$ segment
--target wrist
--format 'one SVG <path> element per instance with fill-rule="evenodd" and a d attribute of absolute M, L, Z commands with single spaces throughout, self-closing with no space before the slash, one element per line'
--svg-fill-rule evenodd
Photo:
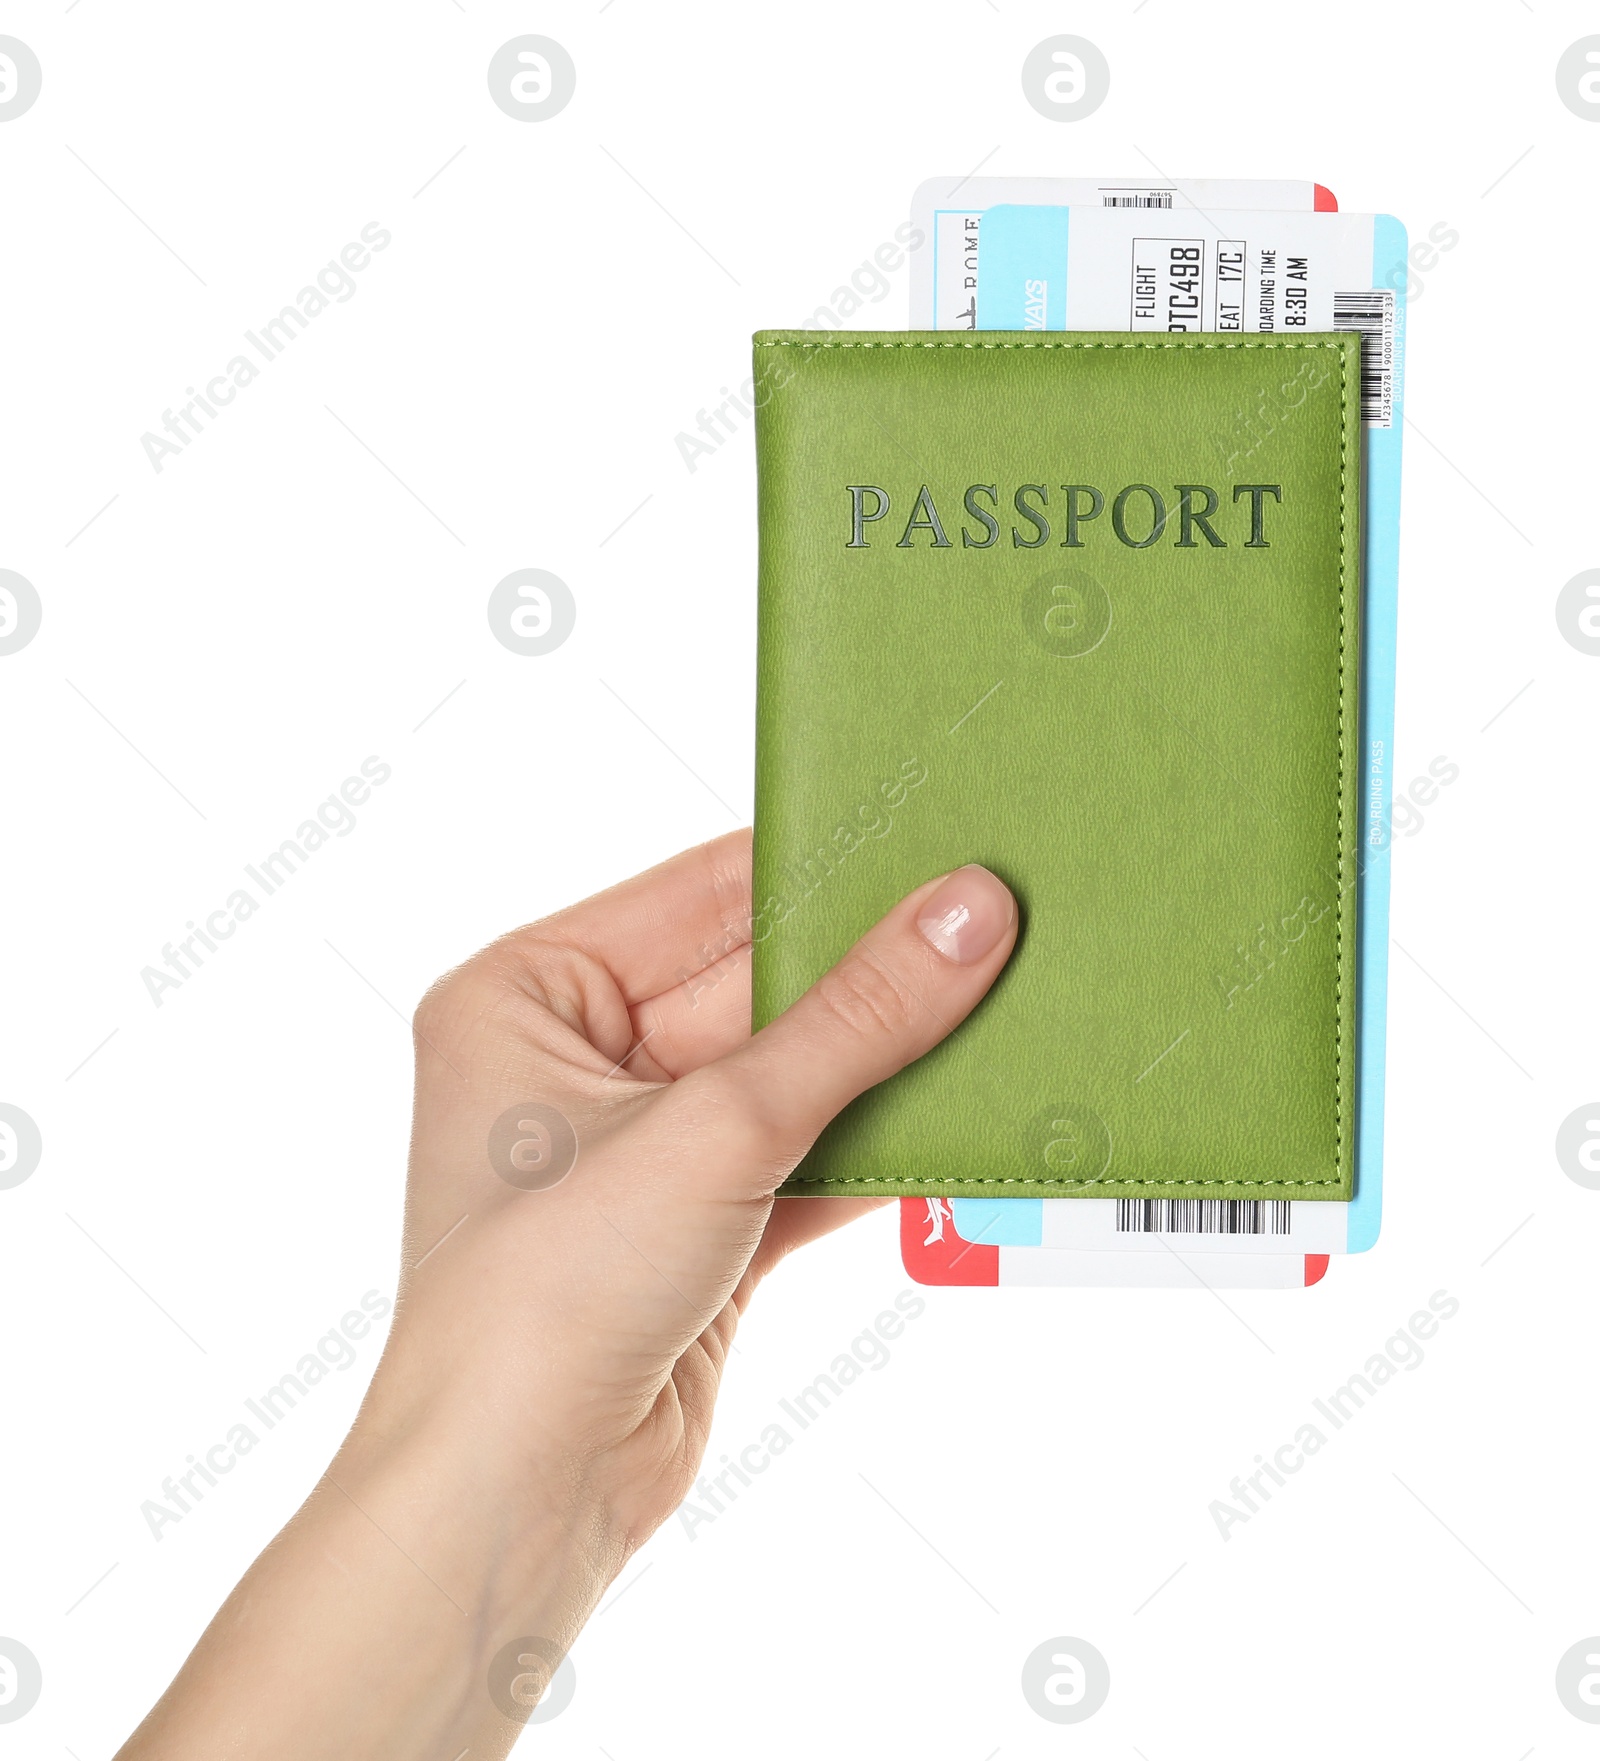
<path fill-rule="evenodd" d="M 440 1755 L 503 1756 L 511 1746 L 546 1674 L 566 1652 L 627 1552 L 618 1532 L 582 1486 L 541 1471 L 519 1485 L 494 1456 L 471 1447 L 466 1424 L 376 1422 L 365 1412 L 312 1495 L 224 1604 L 169 1691 L 122 1753 L 127 1761 L 205 1761 L 223 1752 L 242 1761 L 292 1754 L 307 1761 L 437 1761 Z"/>
<path fill-rule="evenodd" d="M 631 1551 L 631 1542 L 591 1464 L 552 1444 L 501 1443 L 482 1418 L 443 1401 L 422 1409 L 392 1401 L 377 1385 L 324 1478 L 330 1490 L 394 1536 L 471 1620 L 486 1642 L 536 1630 L 565 1649 Z"/>

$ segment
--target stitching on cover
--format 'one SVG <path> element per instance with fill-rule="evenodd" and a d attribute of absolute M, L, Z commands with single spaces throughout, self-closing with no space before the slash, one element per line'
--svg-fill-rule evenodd
<path fill-rule="evenodd" d="M 1347 446 L 1348 382 L 1348 351 L 1341 351 L 1339 641 L 1338 781 L 1335 804 L 1336 861 L 1339 889 L 1339 907 L 1336 920 L 1334 1109 L 1335 1113 L 1335 1174 L 1342 1168 L 1343 1130 L 1341 1079 L 1342 1065 L 1342 976 L 1346 898 L 1342 820 L 1345 769 L 1346 647 Z"/>
<path fill-rule="evenodd" d="M 805 349 L 900 349 L 905 348 L 991 350 L 1077 349 L 1081 350 L 1110 349 L 1234 350 L 1241 349 L 1324 348 L 1343 352 L 1341 344 L 1328 342 L 1319 343 L 1304 339 L 1281 338 L 1262 342 L 1218 343 L 1176 342 L 1061 342 L 1019 343 L 937 342 L 803 342 L 791 339 L 756 340 L 754 347 L 789 347 Z M 1342 407 L 1346 394 L 1344 370 L 1341 387 Z"/>
<path fill-rule="evenodd" d="M 1298 1190 L 1314 1186 L 1336 1186 L 1342 1184 L 1339 1178 L 1313 1180 L 1271 1179 L 1258 1180 L 1221 1177 L 1210 1179 L 1174 1179 L 1098 1177 L 1076 1182 L 1059 1182 L 1037 1177 L 945 1177 L 827 1176 L 815 1179 L 793 1178 L 785 1184 L 785 1189 L 809 1186 L 829 1188 L 847 1184 L 900 1186 L 1001 1185 L 1040 1187 L 1058 1190 L 1068 1187 L 1074 1192 L 1088 1186 L 1208 1186 L 1288 1187 Z"/>
<path fill-rule="evenodd" d="M 1342 1104 L 1342 975 L 1346 896 L 1342 823 L 1345 768 L 1348 434 L 1348 351 L 1345 344 L 1286 338 L 1254 342 L 1068 342 L 1008 343 L 965 341 L 805 342 L 789 339 L 757 340 L 754 346 L 835 349 L 965 349 L 970 350 L 1107 349 L 1233 350 L 1331 348 L 1340 353 L 1340 515 L 1338 697 L 1338 761 L 1335 803 L 1335 845 L 1340 904 L 1336 915 L 1334 1112 L 1335 1116 L 1335 1177 L 1318 1180 L 1169 1179 L 1100 1177 L 1071 1184 L 1074 1190 L 1097 1185 L 1132 1186 L 1226 1186 L 1307 1188 L 1340 1185 L 1344 1135 Z M 894 1186 L 1019 1185 L 1059 1189 L 1062 1183 L 1030 1177 L 910 1177 L 885 1181 L 877 1176 L 830 1176 L 813 1182 L 802 1178 L 786 1183 L 795 1187 L 889 1184 Z"/>

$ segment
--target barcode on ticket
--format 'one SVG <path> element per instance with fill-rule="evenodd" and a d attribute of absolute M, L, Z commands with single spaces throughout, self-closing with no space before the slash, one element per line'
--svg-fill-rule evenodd
<path fill-rule="evenodd" d="M 1172 209 L 1174 203 L 1174 195 L 1172 190 L 1147 190 L 1142 192 L 1122 191 L 1105 192 L 1102 196 L 1102 206 L 1112 208 Z"/>
<path fill-rule="evenodd" d="M 1333 329 L 1356 331 L 1360 337 L 1361 363 L 1361 415 L 1365 425 L 1386 429 L 1392 427 L 1395 326 L 1395 295 L 1393 289 L 1371 289 L 1333 293 Z"/>
<path fill-rule="evenodd" d="M 1116 1232 L 1121 1233 L 1169 1233 L 1215 1235 L 1287 1235 L 1291 1228 L 1291 1201 L 1261 1200 L 1120 1199 L 1116 1201 Z"/>

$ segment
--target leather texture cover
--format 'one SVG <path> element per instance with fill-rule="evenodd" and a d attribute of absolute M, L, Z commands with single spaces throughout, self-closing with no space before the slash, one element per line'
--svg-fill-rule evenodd
<path fill-rule="evenodd" d="M 1358 338 L 1349 334 L 766 333 L 755 337 L 760 553 L 753 983 L 756 1027 L 786 1008 L 906 891 L 970 860 L 993 868 L 1018 895 L 1022 932 L 1011 964 L 970 1020 L 923 1060 L 853 1104 L 820 1138 L 785 1190 L 833 1194 L 1349 1199 L 1353 1190 L 1355 916 L 1362 768 L 1358 729 L 1360 427 Z"/>

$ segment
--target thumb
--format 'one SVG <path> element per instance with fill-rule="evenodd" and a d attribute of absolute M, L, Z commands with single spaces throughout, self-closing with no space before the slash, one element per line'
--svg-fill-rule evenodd
<path fill-rule="evenodd" d="M 969 865 L 928 883 L 904 899 L 783 1014 L 714 1067 L 719 1081 L 733 1085 L 736 1110 L 758 1121 L 767 1152 L 780 1162 L 799 1158 L 832 1117 L 862 1092 L 891 1076 L 938 1044 L 968 1015 L 992 985 L 1013 950 L 1017 932 L 1015 900 L 1003 883 L 984 867 Z"/>

